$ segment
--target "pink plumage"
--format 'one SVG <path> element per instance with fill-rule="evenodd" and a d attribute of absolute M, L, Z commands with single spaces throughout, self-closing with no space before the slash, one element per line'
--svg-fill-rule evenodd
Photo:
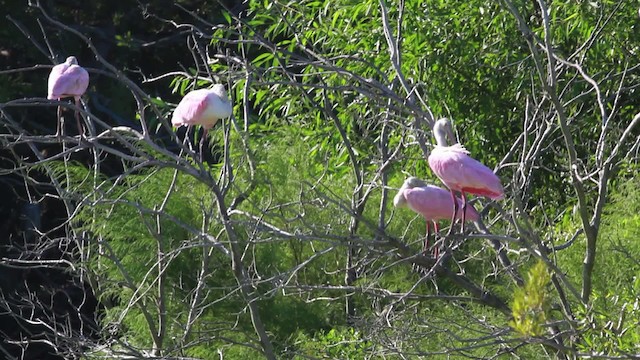
<path fill-rule="evenodd" d="M 458 198 L 455 198 L 457 203 L 457 207 L 454 211 L 454 206 L 451 193 L 448 191 L 433 185 L 429 185 L 414 177 L 409 177 L 403 184 L 394 198 L 394 206 L 399 207 L 408 206 L 410 209 L 424 217 L 426 221 L 426 236 L 423 247 L 423 253 L 428 249 L 431 235 L 431 228 L 430 224 L 433 223 L 434 229 L 437 234 L 438 226 L 437 221 L 444 219 L 451 219 L 452 223 L 450 229 L 453 228 L 453 222 L 457 219 L 470 220 L 475 222 L 479 220 L 479 215 L 473 206 L 465 207 Z M 435 258 L 438 258 L 438 247 L 434 247 L 433 253 Z M 452 218 L 453 212 L 456 211 L 456 217 Z"/>
<path fill-rule="evenodd" d="M 178 126 L 200 125 L 207 130 L 211 128 L 216 124 L 218 120 L 231 116 L 232 112 L 232 107 L 224 86 L 220 84 L 216 84 L 210 89 L 201 89 L 192 91 L 186 94 L 174 111 L 172 119 L 172 125 Z"/>
<path fill-rule="evenodd" d="M 88 72 L 77 64 L 77 59 L 73 56 L 69 56 L 66 61 L 53 67 L 48 79 L 48 93 L 47 98 L 52 100 L 56 99 L 57 100 L 67 97 L 73 97 L 77 100 L 86 92 L 89 82 L 89 77 Z"/>
<path fill-rule="evenodd" d="M 500 180 L 493 172 L 493 171 L 469 156 L 469 152 L 460 144 L 456 144 L 451 146 L 447 146 L 447 135 L 454 140 L 453 132 L 451 128 L 451 124 L 448 119 L 441 119 L 436 122 L 433 131 L 438 145 L 432 151 L 428 159 L 430 167 L 440 180 L 452 191 L 460 191 L 462 194 L 467 193 L 483 196 L 493 199 L 502 199 L 504 196 L 504 191 Z"/>
<path fill-rule="evenodd" d="M 421 215 L 428 221 L 434 221 L 446 219 L 451 219 L 454 210 L 451 196 L 449 191 L 433 185 L 429 185 L 414 177 L 410 177 L 404 183 L 394 198 L 394 206 L 399 207 L 405 205 L 415 212 Z M 466 209 L 465 220 L 478 221 L 479 215 L 475 209 L 471 206 Z M 458 203 L 457 219 L 461 219 L 462 211 L 462 204 L 460 199 L 456 199 Z"/>

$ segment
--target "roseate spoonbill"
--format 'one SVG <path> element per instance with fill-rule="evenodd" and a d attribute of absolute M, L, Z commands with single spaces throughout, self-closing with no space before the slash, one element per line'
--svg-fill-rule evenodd
<path fill-rule="evenodd" d="M 461 230 L 464 232 L 465 211 L 467 204 L 465 193 L 483 196 L 496 200 L 504 197 L 504 191 L 499 178 L 487 167 L 469 156 L 469 152 L 460 143 L 448 146 L 447 136 L 454 142 L 455 138 L 452 129 L 451 123 L 447 118 L 437 120 L 432 130 L 437 143 L 428 158 L 429 166 L 437 176 L 450 190 L 452 199 L 455 199 L 455 191 L 459 191 L 462 196 L 463 221 Z M 447 235 L 451 235 L 458 205 L 458 201 L 453 201 L 454 209 L 451 214 L 452 224 Z"/>
<path fill-rule="evenodd" d="M 78 65 L 77 59 L 73 56 L 69 56 L 64 63 L 59 64 L 53 67 L 48 79 L 48 93 L 47 98 L 51 100 L 59 100 L 68 97 L 74 97 L 76 106 L 80 108 L 80 97 L 86 92 L 89 82 L 89 77 L 88 73 L 85 69 Z M 61 108 L 58 106 L 58 123 L 56 131 L 56 136 L 60 136 L 64 130 L 61 121 Z M 84 136 L 84 128 L 81 123 L 78 110 L 75 113 L 79 133 Z"/>
<path fill-rule="evenodd" d="M 225 89 L 222 84 L 216 84 L 211 88 L 194 90 L 186 94 L 173 112 L 172 124 L 178 127 L 182 126 L 201 125 L 204 129 L 200 144 L 200 155 L 202 159 L 202 148 L 203 142 L 207 135 L 208 130 L 214 126 L 218 120 L 231 116 L 232 112 L 232 106 Z"/>
<path fill-rule="evenodd" d="M 424 217 L 426 221 L 426 229 L 427 233 L 423 249 L 424 253 L 428 248 L 431 235 L 431 222 L 437 235 L 438 229 L 437 220 L 450 219 L 454 209 L 449 191 L 433 185 L 429 185 L 417 178 L 413 177 L 409 177 L 403 184 L 394 198 L 394 206 L 399 207 L 408 206 L 410 209 Z M 473 207 L 473 206 L 466 208 L 464 218 L 475 222 L 479 220 L 479 215 Z M 456 198 L 458 204 L 456 218 L 462 218 L 460 200 Z M 434 248 L 434 257 L 438 258 L 438 247 Z"/>

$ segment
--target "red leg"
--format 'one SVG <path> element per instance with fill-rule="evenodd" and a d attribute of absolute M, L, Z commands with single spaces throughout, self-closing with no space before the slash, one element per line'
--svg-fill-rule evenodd
<path fill-rule="evenodd" d="M 453 203 L 453 213 L 449 230 L 446 236 L 450 236 L 452 233 L 456 218 L 456 216 L 458 209 L 458 205 L 457 200 L 455 196 L 455 192 L 452 190 L 450 190 Z"/>

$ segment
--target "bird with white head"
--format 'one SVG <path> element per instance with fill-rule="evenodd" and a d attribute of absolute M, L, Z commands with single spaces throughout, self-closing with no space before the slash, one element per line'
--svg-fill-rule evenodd
<path fill-rule="evenodd" d="M 215 84 L 209 89 L 202 89 L 194 90 L 186 94 L 175 109 L 172 118 L 172 124 L 177 127 L 186 126 L 201 125 L 204 130 L 200 143 L 200 155 L 202 159 L 202 150 L 203 142 L 206 137 L 209 130 L 220 120 L 232 116 L 232 105 L 223 84 Z"/>
<path fill-rule="evenodd" d="M 51 100 L 60 100 L 67 97 L 73 97 L 78 108 L 80 107 L 80 98 L 87 90 L 89 82 L 89 77 L 88 73 L 85 69 L 78 65 L 77 59 L 73 56 L 69 56 L 64 63 L 59 64 L 53 67 L 48 78 L 48 91 L 47 98 Z M 61 136 L 63 131 L 61 107 L 58 107 L 58 120 L 56 136 Z M 81 123 L 78 110 L 75 112 L 79 134 L 84 135 L 84 128 Z"/>
<path fill-rule="evenodd" d="M 454 210 L 454 205 L 451 199 L 449 191 L 433 185 L 430 185 L 419 179 L 414 177 L 409 177 L 403 184 L 394 198 L 393 202 L 395 207 L 402 207 L 406 206 L 415 212 L 423 216 L 426 221 L 426 236 L 423 248 L 424 253 L 429 247 L 431 236 L 431 224 L 433 224 L 434 231 L 437 235 L 439 229 L 437 221 L 451 218 L 452 212 L 456 211 L 455 219 L 462 219 L 469 220 L 474 222 L 479 220 L 479 215 L 475 209 L 471 206 L 465 209 L 465 216 L 462 215 L 462 207 L 460 199 L 456 198 L 456 205 L 457 210 Z M 433 254 L 436 259 L 438 256 L 438 248 L 434 247 Z"/>
<path fill-rule="evenodd" d="M 496 200 L 504 198 L 504 191 L 500 180 L 491 169 L 469 156 L 469 152 L 459 143 L 449 146 L 448 139 L 455 141 L 451 123 L 447 118 L 437 120 L 432 130 L 437 143 L 428 158 L 429 166 L 439 179 L 449 188 L 454 209 L 451 216 L 452 226 L 449 230 L 448 235 L 452 232 L 456 210 L 458 206 L 455 195 L 456 190 L 460 192 L 462 196 L 463 221 L 462 228 L 464 232 L 464 218 L 467 204 L 465 192 Z"/>

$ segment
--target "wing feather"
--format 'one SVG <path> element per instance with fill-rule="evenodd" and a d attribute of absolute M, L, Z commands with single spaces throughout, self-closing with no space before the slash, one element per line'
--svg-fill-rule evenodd
<path fill-rule="evenodd" d="M 87 71 L 78 65 L 73 65 L 69 66 L 65 62 L 54 67 L 49 77 L 48 86 L 48 99 L 58 99 L 66 97 L 71 97 L 82 96 L 88 87 L 89 79 Z"/>
<path fill-rule="evenodd" d="M 454 190 L 463 191 L 495 199 L 500 199 L 505 195 L 500 180 L 493 172 L 493 171 L 476 160 L 467 155 L 466 149 L 458 147 L 435 147 L 428 159 L 431 168 L 447 187 Z"/>
<path fill-rule="evenodd" d="M 172 124 L 176 126 L 189 125 L 196 125 L 203 114 L 207 105 L 206 103 L 207 89 L 201 89 L 192 91 L 186 94 L 180 102 L 174 111 L 172 119 Z"/>

